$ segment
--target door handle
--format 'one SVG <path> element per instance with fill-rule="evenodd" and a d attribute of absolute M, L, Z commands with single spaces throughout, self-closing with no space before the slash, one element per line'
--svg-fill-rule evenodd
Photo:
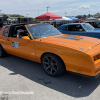
<path fill-rule="evenodd" d="M 10 41 L 8 38 L 7 41 Z"/>

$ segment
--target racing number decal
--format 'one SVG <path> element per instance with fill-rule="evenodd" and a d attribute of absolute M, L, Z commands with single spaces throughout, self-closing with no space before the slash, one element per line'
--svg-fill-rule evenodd
<path fill-rule="evenodd" d="M 19 42 L 12 42 L 12 47 L 20 48 L 19 47 Z"/>

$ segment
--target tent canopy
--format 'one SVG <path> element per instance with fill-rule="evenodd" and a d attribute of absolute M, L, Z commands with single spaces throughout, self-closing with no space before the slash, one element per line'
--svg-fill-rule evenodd
<path fill-rule="evenodd" d="M 62 19 L 65 20 L 71 21 L 73 20 L 67 17 L 63 16 Z"/>
<path fill-rule="evenodd" d="M 46 13 L 35 18 L 38 19 L 60 19 L 61 17 L 60 16 L 47 12 L 49 13 Z"/>
<path fill-rule="evenodd" d="M 64 16 L 60 19 L 54 19 L 54 21 L 57 21 L 55 22 L 60 21 L 73 21 L 73 20 L 67 17 Z"/>
<path fill-rule="evenodd" d="M 69 18 L 75 21 L 75 20 L 78 21 L 79 19 L 71 16 L 67 17 Z"/>

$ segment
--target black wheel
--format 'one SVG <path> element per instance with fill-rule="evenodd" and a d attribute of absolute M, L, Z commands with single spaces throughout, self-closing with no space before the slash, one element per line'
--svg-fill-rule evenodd
<path fill-rule="evenodd" d="M 57 56 L 53 54 L 45 54 L 42 58 L 42 64 L 44 68 L 44 69 L 48 75 L 49 74 L 51 76 L 56 76 L 60 75 L 65 71 L 65 67 L 61 59 Z"/>
<path fill-rule="evenodd" d="M 0 58 L 6 56 L 7 54 L 1 45 L 0 46 Z"/>

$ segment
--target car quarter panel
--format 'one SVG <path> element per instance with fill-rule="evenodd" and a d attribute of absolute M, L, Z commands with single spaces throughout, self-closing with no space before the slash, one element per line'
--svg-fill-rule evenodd
<path fill-rule="evenodd" d="M 41 58 L 42 54 L 47 53 L 52 53 L 58 55 L 63 61 L 65 65 L 67 71 L 70 71 L 83 74 L 83 71 L 84 71 L 86 71 L 85 74 L 90 75 L 90 74 L 94 74 L 93 71 L 94 66 L 93 65 L 93 61 L 92 63 L 91 58 L 88 54 L 88 57 L 87 54 L 76 49 L 76 51 L 74 48 L 66 47 L 59 45 L 52 44 L 43 42 L 41 38 L 41 40 L 37 39 L 35 40 L 34 41 L 35 47 L 37 59 L 39 63 L 40 62 L 41 64 Z M 83 69 L 84 65 L 84 59 L 86 63 L 87 61 L 87 66 L 89 67 L 84 68 L 84 70 Z"/>

